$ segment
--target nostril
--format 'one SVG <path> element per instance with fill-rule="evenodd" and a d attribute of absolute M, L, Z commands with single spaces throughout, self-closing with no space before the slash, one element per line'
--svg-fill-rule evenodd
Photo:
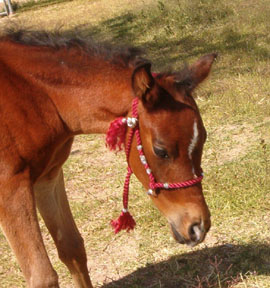
<path fill-rule="evenodd" d="M 201 240 L 201 238 L 202 232 L 200 227 L 201 225 L 197 223 L 192 225 L 189 228 L 189 236 L 192 241 L 196 241 L 196 242 Z"/>

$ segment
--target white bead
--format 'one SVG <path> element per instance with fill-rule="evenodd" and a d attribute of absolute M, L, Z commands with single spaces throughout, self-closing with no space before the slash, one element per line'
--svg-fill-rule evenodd
<path fill-rule="evenodd" d="M 129 212 L 127 211 L 129 210 L 124 208 L 121 210 L 125 213 Z"/>
<path fill-rule="evenodd" d="M 126 123 L 127 121 L 126 117 L 125 119 L 124 117 L 122 120 L 122 123 Z"/>
<path fill-rule="evenodd" d="M 137 150 L 140 150 L 138 151 L 142 150 L 143 146 L 142 148 L 142 145 L 138 145 L 137 148 Z"/>
<path fill-rule="evenodd" d="M 149 176 L 150 175 L 152 171 L 150 170 L 152 169 L 148 168 L 147 167 L 146 172 Z"/>
<path fill-rule="evenodd" d="M 131 118 L 127 118 L 127 124 L 130 128 L 132 125 Z"/>
<path fill-rule="evenodd" d="M 144 155 L 140 155 L 140 159 L 143 165 L 146 165 L 147 163 L 146 159 Z"/>
<path fill-rule="evenodd" d="M 169 184 L 168 183 L 164 183 L 163 186 L 166 190 L 167 189 L 169 188 Z"/>
<path fill-rule="evenodd" d="M 137 118 L 132 118 L 128 117 L 127 119 L 127 123 L 128 127 L 133 128 L 136 126 L 137 122 Z"/>
<path fill-rule="evenodd" d="M 153 195 L 153 190 L 151 189 L 150 188 L 147 192 L 148 195 Z"/>

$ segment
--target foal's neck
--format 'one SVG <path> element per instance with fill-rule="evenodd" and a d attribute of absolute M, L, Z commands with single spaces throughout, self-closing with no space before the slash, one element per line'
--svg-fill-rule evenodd
<path fill-rule="evenodd" d="M 55 83 L 43 79 L 43 84 L 47 87 L 50 97 L 56 106 L 60 116 L 74 134 L 97 133 L 105 133 L 109 127 L 109 123 L 117 117 L 126 115 L 130 109 L 133 96 L 131 85 L 131 79 L 132 69 L 113 64 L 101 58 L 93 57 L 76 50 L 70 51 L 66 51 L 61 55 L 56 55 L 57 62 L 53 62 L 54 67 L 57 71 L 55 77 L 61 80 Z"/>
<path fill-rule="evenodd" d="M 72 134 L 99 133 L 105 133 L 109 127 L 109 123 L 117 117 L 126 115 L 130 109 L 133 96 L 131 85 L 131 80 L 132 68 L 124 67 L 124 65 L 116 64 L 105 60 L 100 56 L 92 56 L 83 51 L 79 48 L 72 48 L 68 49 L 62 48 L 56 50 L 48 47 L 22 46 L 17 44 L 19 53 L 16 55 L 26 55 L 23 59 L 25 63 L 20 67 L 26 67 L 21 72 L 32 84 L 39 87 L 44 90 L 54 104 L 60 116 Z"/>

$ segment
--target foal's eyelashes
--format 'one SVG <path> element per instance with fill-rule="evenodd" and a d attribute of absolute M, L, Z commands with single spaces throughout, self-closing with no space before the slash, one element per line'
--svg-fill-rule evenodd
<path fill-rule="evenodd" d="M 160 158 L 164 159 L 169 158 L 169 156 L 167 150 L 161 147 L 153 146 L 154 153 Z"/>

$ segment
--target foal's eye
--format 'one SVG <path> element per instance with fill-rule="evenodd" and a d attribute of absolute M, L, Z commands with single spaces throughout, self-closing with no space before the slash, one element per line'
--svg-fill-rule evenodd
<path fill-rule="evenodd" d="M 154 152 L 158 157 L 163 158 L 169 158 L 168 152 L 163 148 L 157 147 L 154 146 L 153 148 Z"/>

